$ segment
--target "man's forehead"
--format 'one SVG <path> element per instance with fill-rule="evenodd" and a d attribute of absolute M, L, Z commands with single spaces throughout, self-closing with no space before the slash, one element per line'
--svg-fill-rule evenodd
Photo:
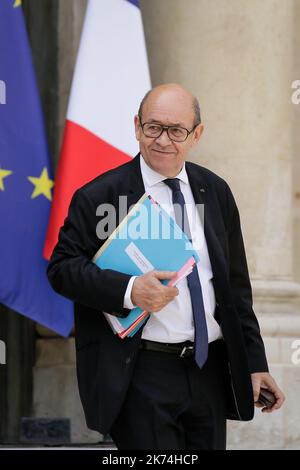
<path fill-rule="evenodd" d="M 186 97 L 172 96 L 170 94 L 161 95 L 152 97 L 150 96 L 146 102 L 143 109 L 143 119 L 147 118 L 147 121 L 159 122 L 171 125 L 171 124 L 178 125 L 186 125 L 186 121 L 191 121 L 194 117 L 194 113 L 192 100 Z"/>
<path fill-rule="evenodd" d="M 187 123 L 181 120 L 175 120 L 170 117 L 166 117 L 163 119 L 160 117 L 154 118 L 156 117 L 147 117 L 147 122 L 150 123 L 162 124 L 163 125 L 176 126 L 185 127 Z"/>

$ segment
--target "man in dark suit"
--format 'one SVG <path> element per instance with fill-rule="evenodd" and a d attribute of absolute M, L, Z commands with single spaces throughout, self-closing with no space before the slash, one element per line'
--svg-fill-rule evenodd
<path fill-rule="evenodd" d="M 261 388 L 268 388 L 276 397 L 275 405 L 262 411 L 270 412 L 281 407 L 285 397 L 269 373 L 263 344 L 252 305 L 252 296 L 237 207 L 229 187 L 225 181 L 207 169 L 186 161 L 189 150 L 197 144 L 203 131 L 198 102 L 188 91 L 175 84 L 157 86 L 144 97 L 135 120 L 135 132 L 140 145 L 140 154 L 131 161 L 94 179 L 75 193 L 48 268 L 49 280 L 56 291 L 73 300 L 75 305 L 75 332 L 79 389 L 88 427 L 103 433 L 109 432 L 120 449 L 224 449 L 226 444 L 226 419 L 251 420 Z M 97 238 L 96 229 L 100 219 L 95 210 L 102 204 L 111 204 L 119 217 L 119 196 L 127 196 L 127 208 L 138 201 L 146 190 L 180 223 L 199 252 L 200 262 L 190 275 L 175 287 L 163 285 L 159 280 L 172 278 L 175 273 L 153 271 L 137 277 L 110 270 L 100 270 L 91 260 L 105 240 Z M 102 312 L 123 317 L 136 305 L 151 313 L 148 321 L 133 337 L 122 340 L 114 335 Z M 200 216 L 199 207 L 204 207 L 204 220 Z"/>

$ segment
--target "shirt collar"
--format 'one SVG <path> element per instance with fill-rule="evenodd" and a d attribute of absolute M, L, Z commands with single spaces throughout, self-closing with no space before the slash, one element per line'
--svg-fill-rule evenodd
<path fill-rule="evenodd" d="M 151 187 L 159 183 L 162 183 L 166 178 L 166 176 L 162 175 L 151 168 L 149 166 L 145 161 L 142 155 L 140 155 L 140 162 L 141 170 L 145 183 L 146 186 Z M 185 161 L 181 170 L 176 177 L 177 178 L 181 181 L 186 184 L 189 184 L 188 179 L 188 177 L 186 172 Z"/>

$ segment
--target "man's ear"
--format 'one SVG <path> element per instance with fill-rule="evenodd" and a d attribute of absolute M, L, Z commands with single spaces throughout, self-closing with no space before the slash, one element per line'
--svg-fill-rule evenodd
<path fill-rule="evenodd" d="M 135 115 L 134 118 L 135 134 L 137 140 L 139 141 L 140 139 L 141 128 L 139 116 L 137 115 Z"/>
<path fill-rule="evenodd" d="M 200 124 L 198 124 L 193 133 L 192 146 L 195 146 L 199 141 L 201 137 L 204 130 L 204 126 L 201 122 Z"/>

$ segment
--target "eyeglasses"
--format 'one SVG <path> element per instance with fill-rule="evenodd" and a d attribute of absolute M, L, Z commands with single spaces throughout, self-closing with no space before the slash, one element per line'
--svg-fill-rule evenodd
<path fill-rule="evenodd" d="M 151 138 L 159 138 L 166 129 L 168 136 L 171 141 L 178 142 L 184 142 L 193 131 L 194 131 L 198 124 L 197 124 L 190 130 L 182 127 L 176 126 L 166 126 L 156 123 L 142 123 L 140 118 L 142 130 L 145 136 Z"/>

